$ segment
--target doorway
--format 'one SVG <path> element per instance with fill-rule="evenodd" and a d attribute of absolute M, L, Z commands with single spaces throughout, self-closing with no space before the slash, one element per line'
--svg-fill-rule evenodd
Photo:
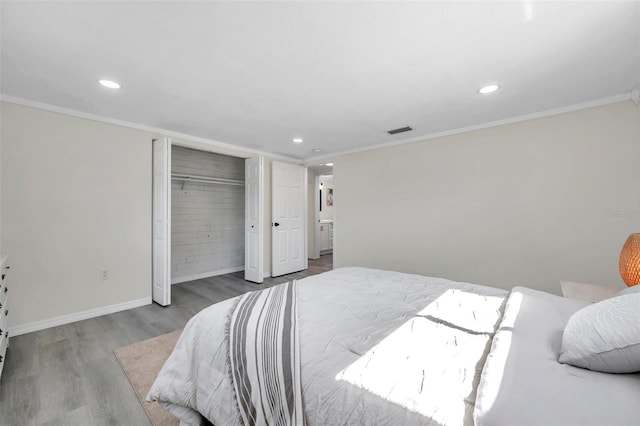
<path fill-rule="evenodd" d="M 319 207 L 318 211 L 319 237 L 317 244 L 320 256 L 333 253 L 334 220 L 333 205 L 334 184 L 333 175 L 321 175 L 318 177 L 319 183 Z"/>
<path fill-rule="evenodd" d="M 309 199 L 308 209 L 310 213 L 308 217 L 309 229 L 308 239 L 309 243 L 309 258 L 314 259 L 319 259 L 321 255 L 333 254 L 335 231 L 335 187 L 333 173 L 333 163 L 308 166 L 309 176 L 308 183 L 309 193 L 315 195 Z"/>
<path fill-rule="evenodd" d="M 260 195 L 260 201 L 250 203 L 251 212 L 255 209 L 262 218 L 262 157 L 258 158 L 260 178 L 255 181 L 251 180 L 250 191 L 245 191 L 245 172 L 245 159 L 174 143 L 168 138 L 153 140 L 153 257 L 152 290 L 153 300 L 164 307 L 171 303 L 171 284 L 245 270 L 246 246 L 259 249 L 259 269 L 255 271 L 260 277 L 258 282 L 262 281 L 262 253 L 261 238 L 254 244 L 245 244 L 245 192 Z M 258 220 L 254 225 L 260 236 L 262 232 L 262 221 Z"/>

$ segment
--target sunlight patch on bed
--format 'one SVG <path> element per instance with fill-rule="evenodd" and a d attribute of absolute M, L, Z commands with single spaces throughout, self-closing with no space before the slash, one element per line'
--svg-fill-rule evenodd
<path fill-rule="evenodd" d="M 494 331 L 501 317 L 503 298 L 479 295 L 454 289 L 449 289 L 349 366 L 337 374 L 335 380 L 343 380 L 412 411 L 430 418 L 441 424 L 467 424 L 471 422 L 476 388 Z"/>

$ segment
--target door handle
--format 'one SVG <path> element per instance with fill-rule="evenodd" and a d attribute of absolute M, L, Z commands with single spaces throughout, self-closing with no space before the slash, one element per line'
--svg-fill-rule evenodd
<path fill-rule="evenodd" d="M 280 226 L 281 225 L 277 222 L 275 222 L 274 225 L 276 227 Z"/>

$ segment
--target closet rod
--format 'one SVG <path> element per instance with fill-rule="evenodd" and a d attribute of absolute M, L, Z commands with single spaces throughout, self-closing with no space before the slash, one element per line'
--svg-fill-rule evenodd
<path fill-rule="evenodd" d="M 183 181 L 183 190 L 185 184 L 189 182 L 200 183 L 207 183 L 228 185 L 237 186 L 244 186 L 244 181 L 238 180 L 219 178 L 208 177 L 202 176 L 189 175 L 175 174 L 171 175 L 172 180 L 176 180 Z"/>

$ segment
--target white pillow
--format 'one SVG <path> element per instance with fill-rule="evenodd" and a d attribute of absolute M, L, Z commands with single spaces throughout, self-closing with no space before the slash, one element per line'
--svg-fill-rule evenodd
<path fill-rule="evenodd" d="M 638 284 L 624 289 L 617 293 L 616 297 L 619 296 L 625 295 L 634 294 L 640 293 L 640 284 Z"/>
<path fill-rule="evenodd" d="M 588 306 L 574 313 L 569 320 L 564 331 L 559 359 L 560 363 L 568 364 L 592 370 L 611 373 L 628 373 L 640 371 L 640 292 L 636 292 L 622 297 L 614 297 Z"/>

